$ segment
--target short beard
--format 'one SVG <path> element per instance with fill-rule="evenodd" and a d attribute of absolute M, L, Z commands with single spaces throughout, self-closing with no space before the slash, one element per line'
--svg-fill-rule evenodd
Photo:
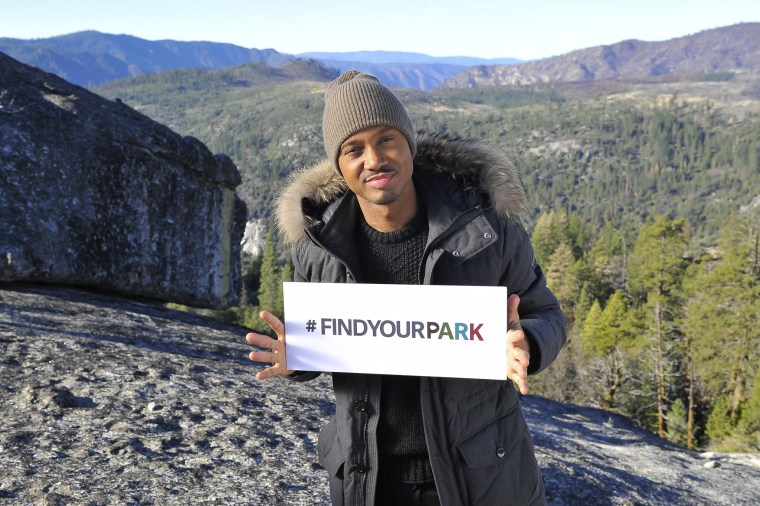
<path fill-rule="evenodd" d="M 379 198 L 370 202 L 374 203 L 373 204 L 381 206 L 383 205 L 387 205 L 394 202 L 400 198 L 400 193 L 396 192 L 389 192 L 384 194 Z"/>

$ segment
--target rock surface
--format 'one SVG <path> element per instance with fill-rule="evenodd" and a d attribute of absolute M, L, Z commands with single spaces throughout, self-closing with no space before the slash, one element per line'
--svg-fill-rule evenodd
<path fill-rule="evenodd" d="M 98 287 L 123 293 L 202 306 L 223 306 L 236 302 L 241 287 L 240 244 L 245 225 L 246 209 L 234 190 L 241 180 L 237 169 L 228 156 L 212 154 L 202 143 L 190 137 L 182 137 L 121 103 L 108 100 L 0 53 L 0 218 L 0 281 L 33 281 Z"/>
<path fill-rule="evenodd" d="M 253 257 L 257 257 L 262 253 L 266 238 L 267 229 L 266 228 L 265 220 L 261 219 L 256 219 L 247 221 L 243 238 L 241 242 L 242 251 Z"/>
<path fill-rule="evenodd" d="M 317 433 L 334 410 L 328 376 L 303 385 L 281 379 L 258 383 L 253 376 L 257 368 L 246 359 L 245 329 L 162 308 L 158 303 L 59 287 L 22 284 L 0 285 L 0 470 L 0 504 L 87 504 L 177 505 L 194 504 L 314 505 L 329 504 L 325 473 L 317 463 Z M 571 406 L 528 395 L 522 402 L 545 480 L 549 505 L 748 505 L 760 503 L 760 456 L 700 454 L 671 445 L 632 425 L 627 419 L 594 409 Z"/>

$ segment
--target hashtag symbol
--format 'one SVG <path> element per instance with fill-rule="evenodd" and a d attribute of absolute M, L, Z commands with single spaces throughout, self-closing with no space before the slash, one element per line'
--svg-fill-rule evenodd
<path fill-rule="evenodd" d="M 309 320 L 306 325 L 306 330 L 309 332 L 314 332 L 316 328 L 316 321 L 314 320 Z"/>

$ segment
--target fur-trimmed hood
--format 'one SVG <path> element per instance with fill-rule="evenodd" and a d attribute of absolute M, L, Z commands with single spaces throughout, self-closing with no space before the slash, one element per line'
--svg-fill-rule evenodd
<path fill-rule="evenodd" d="M 502 152 L 477 141 L 455 138 L 446 134 L 417 132 L 417 151 L 414 161 L 414 170 L 449 175 L 454 178 L 474 183 L 481 192 L 488 195 L 491 205 L 498 214 L 509 220 L 525 223 L 530 215 L 526 193 L 517 169 L 510 159 Z M 307 238 L 303 228 L 313 223 L 314 218 L 304 213 L 304 199 L 312 208 L 322 208 L 341 197 L 348 189 L 344 180 L 334 168 L 330 159 L 325 159 L 315 165 L 292 174 L 286 187 L 277 200 L 276 219 L 282 239 L 291 244 Z"/>

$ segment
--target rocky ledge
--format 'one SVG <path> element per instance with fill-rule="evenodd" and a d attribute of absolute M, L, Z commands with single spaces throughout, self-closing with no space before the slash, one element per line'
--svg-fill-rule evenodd
<path fill-rule="evenodd" d="M 304 385 L 282 380 L 257 383 L 244 339 L 245 329 L 164 308 L 160 303 L 60 287 L 9 284 L 0 286 L 0 404 L 2 408 L 0 442 L 0 504 L 167 505 L 204 504 L 306 505 L 329 504 L 325 471 L 317 464 L 316 443 L 319 430 L 334 410 L 328 375 Z M 627 419 L 597 410 L 567 405 L 531 396 L 522 401 L 544 476 L 550 505 L 745 505 L 760 503 L 760 456 L 700 454 L 669 444 L 632 425 Z"/>
<path fill-rule="evenodd" d="M 224 154 L 213 155 L 205 145 L 191 137 L 183 137 L 119 101 L 112 102 L 93 93 L 0 53 L 0 253 L 0 282 L 31 282 L 104 288 L 130 296 L 143 296 L 205 307 L 222 307 L 235 304 L 241 289 L 240 242 L 245 228 L 246 206 L 234 192 L 242 179 L 232 160 Z"/>

